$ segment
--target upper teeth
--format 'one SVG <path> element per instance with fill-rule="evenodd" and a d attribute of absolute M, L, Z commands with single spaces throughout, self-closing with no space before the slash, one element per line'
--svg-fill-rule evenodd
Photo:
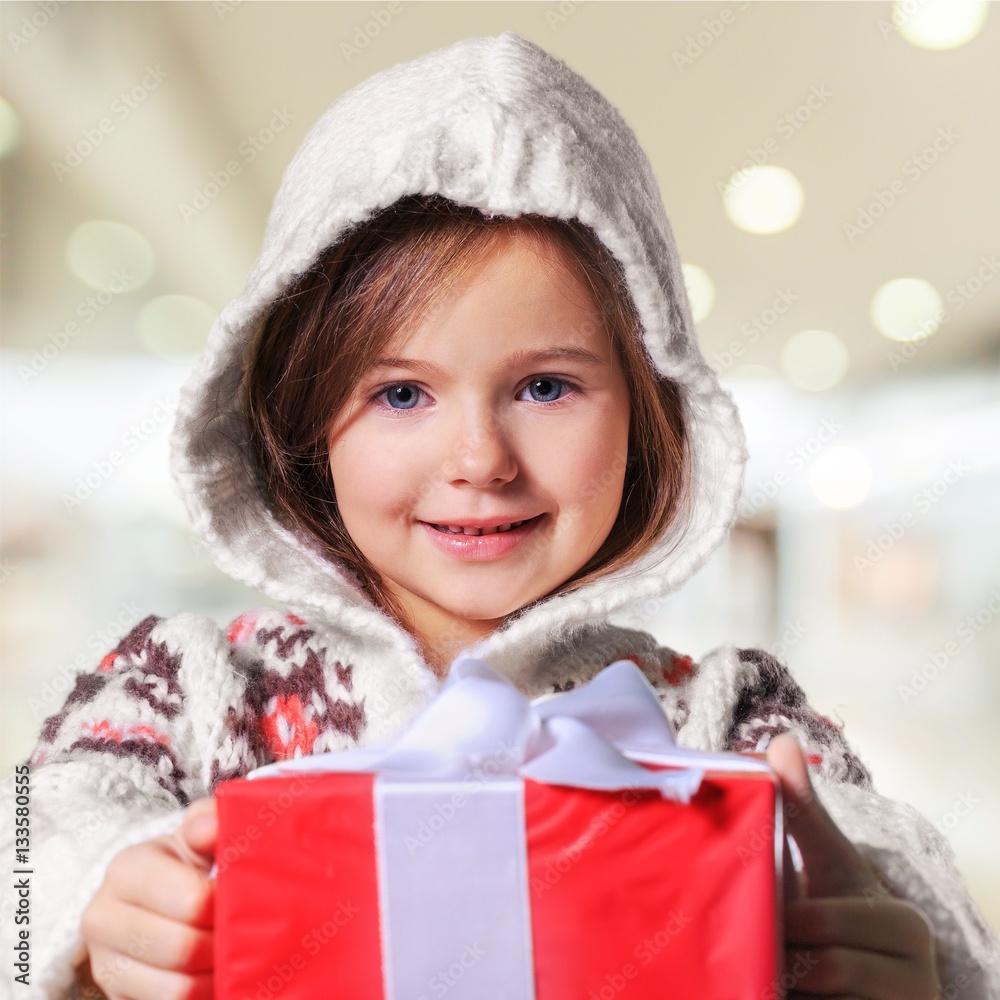
<path fill-rule="evenodd" d="M 476 535 L 507 531 L 513 527 L 517 527 L 526 522 L 523 520 L 493 527 L 479 528 L 436 524 L 437 529 L 451 533 L 461 533 L 467 535 Z"/>

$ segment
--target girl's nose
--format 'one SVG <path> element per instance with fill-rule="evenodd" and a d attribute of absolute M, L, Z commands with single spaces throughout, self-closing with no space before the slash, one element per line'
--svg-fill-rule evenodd
<path fill-rule="evenodd" d="M 472 411 L 466 409 L 456 416 L 456 426 L 452 439 L 451 454 L 447 456 L 455 472 L 452 478 L 453 482 L 465 481 L 472 485 L 481 487 L 509 482 L 517 473 L 517 465 L 509 431 L 495 411 L 487 409 Z"/>

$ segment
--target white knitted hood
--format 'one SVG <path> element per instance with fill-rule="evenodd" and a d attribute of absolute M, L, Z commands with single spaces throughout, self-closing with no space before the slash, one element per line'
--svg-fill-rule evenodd
<path fill-rule="evenodd" d="M 591 227 L 621 263 L 644 328 L 646 346 L 659 371 L 682 385 L 691 442 L 694 481 L 690 517 L 672 528 L 642 560 L 573 592 L 542 600 L 488 639 L 490 650 L 533 639 L 534 644 L 602 618 L 633 603 L 673 592 L 698 569 L 726 536 L 736 515 L 746 458 L 744 436 L 735 405 L 699 353 L 677 252 L 650 163 L 618 111 L 568 66 L 510 30 L 496 37 L 472 37 L 377 74 L 340 97 L 311 129 L 286 171 L 268 219 L 262 250 L 242 293 L 224 309 L 211 331 L 205 351 L 182 390 L 171 442 L 173 474 L 192 522 L 222 570 L 281 603 L 324 618 L 361 637 L 412 651 L 413 640 L 370 602 L 342 570 L 320 559 L 277 523 L 256 486 L 238 394 L 244 349 L 274 298 L 350 227 L 408 194 L 438 194 L 485 212 L 575 217 Z"/>

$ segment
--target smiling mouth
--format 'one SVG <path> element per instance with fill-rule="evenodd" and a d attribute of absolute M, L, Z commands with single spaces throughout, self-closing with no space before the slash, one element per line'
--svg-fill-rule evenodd
<path fill-rule="evenodd" d="M 541 515 L 536 515 L 535 517 L 496 526 L 479 528 L 454 526 L 430 523 L 438 532 L 449 534 L 475 536 L 506 532 L 537 520 Z"/>

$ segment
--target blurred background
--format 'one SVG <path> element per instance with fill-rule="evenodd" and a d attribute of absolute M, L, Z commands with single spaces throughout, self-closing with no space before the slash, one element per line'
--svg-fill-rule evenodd
<path fill-rule="evenodd" d="M 1000 927 L 1000 867 L 997 862 L 1000 678 L 1000 189 L 1000 8 L 979 2 L 751 3 L 485 3 L 58 2 L 0 4 L 2 351 L 0 771 L 28 755 L 44 718 L 58 710 L 78 670 L 89 670 L 142 616 L 194 610 L 224 623 L 267 600 L 218 572 L 191 531 L 168 474 L 167 439 L 178 392 L 216 314 L 242 287 L 257 252 L 272 197 L 301 138 L 330 102 L 373 72 L 470 35 L 516 30 L 570 64 L 619 106 L 652 160 L 682 254 L 703 351 L 741 407 L 752 453 L 739 522 L 728 543 L 676 597 L 634 608 L 622 618 L 695 657 L 723 643 L 766 647 L 788 663 L 815 707 L 840 723 L 886 795 L 912 802 L 948 836 L 969 886 L 995 928 Z"/>

